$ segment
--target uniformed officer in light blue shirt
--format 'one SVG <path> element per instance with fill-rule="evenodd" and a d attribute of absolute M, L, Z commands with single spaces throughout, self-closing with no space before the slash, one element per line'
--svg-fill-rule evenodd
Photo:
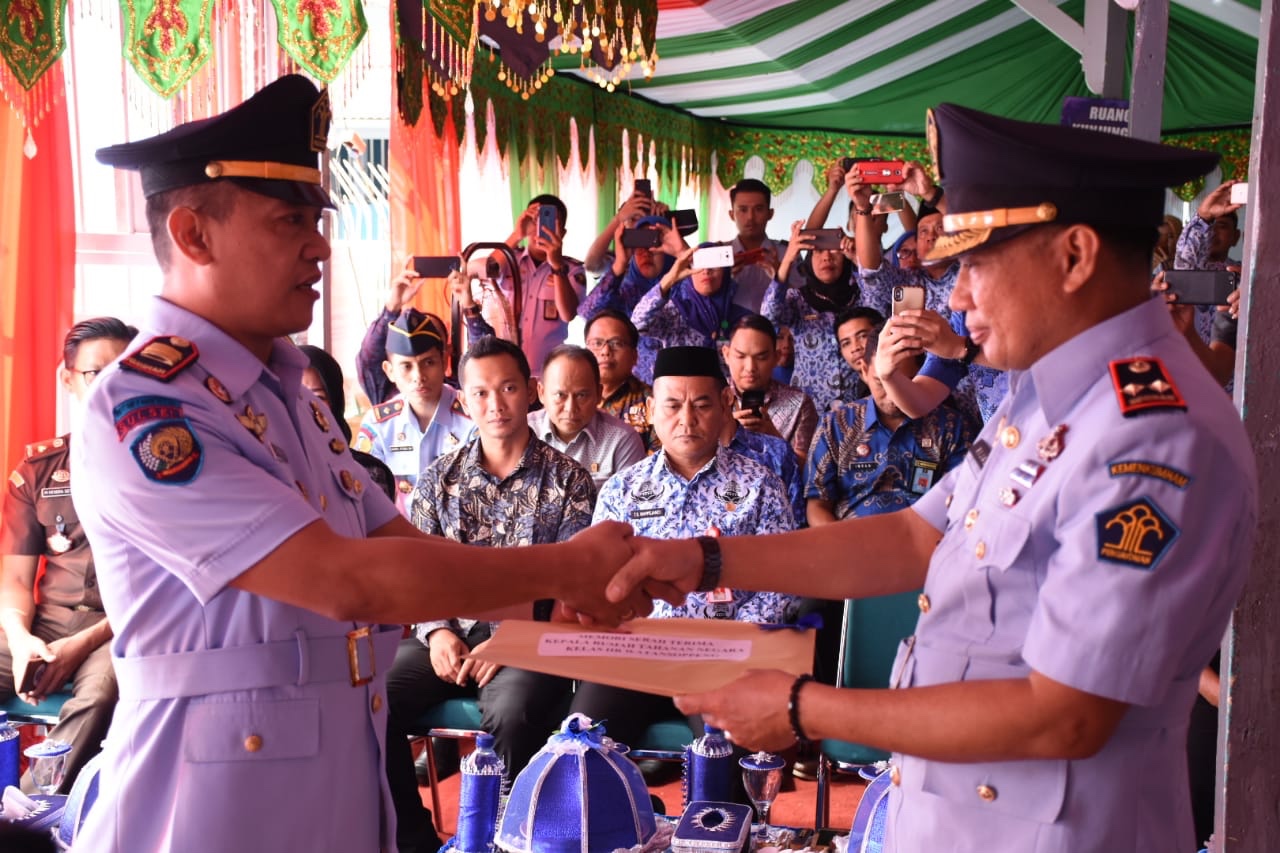
<path fill-rule="evenodd" d="M 1006 851 L 1194 851 L 1185 753 L 1188 718 L 1201 672 L 1218 646 L 1251 562 L 1257 499 L 1256 471 L 1248 437 L 1228 398 L 1198 361 L 1158 300 L 1148 299 L 1149 262 L 1167 188 L 1210 171 L 1217 156 L 1078 129 L 1013 121 L 946 104 L 930 114 L 929 139 L 949 202 L 946 230 L 930 257 L 960 260 L 951 309 L 965 312 L 970 335 L 992 366 L 1011 371 L 1009 393 L 962 463 L 909 509 L 771 537 L 637 543 L 643 552 L 613 583 L 617 594 L 636 584 L 667 595 L 708 583 L 834 598 L 891 594 L 923 586 L 917 630 L 900 648 L 888 690 L 842 690 L 779 672 L 755 672 L 720 690 L 676 699 L 685 713 L 699 712 L 745 747 L 780 750 L 799 738 L 839 738 L 893 751 L 886 851 Z"/>
<path fill-rule="evenodd" d="M 406 308 L 388 327 L 383 371 L 396 386 L 398 394 L 366 412 L 353 443 L 355 449 L 371 454 L 386 464 L 396 479 L 396 507 L 404 517 L 409 518 L 408 502 L 420 472 L 440 455 L 458 448 L 470 438 L 476 426 L 465 413 L 454 389 L 445 383 L 444 336 L 431 317 L 413 308 Z"/>
<path fill-rule="evenodd" d="M 164 284 L 146 311 L 136 347 L 97 378 L 73 446 L 73 497 L 94 551 L 103 602 L 115 633 L 111 648 L 120 696 L 104 748 L 98 795 L 77 842 L 76 851 L 386 850 L 396 838 L 383 769 L 386 674 L 405 623 L 488 610 L 527 614 L 530 600 L 584 596 L 582 607 L 611 623 L 650 607 L 640 595 L 622 606 L 604 606 L 604 581 L 629 553 L 624 525 L 597 526 L 566 543 L 525 549 L 476 549 L 423 535 L 402 517 L 351 456 L 328 408 L 300 384 L 309 360 L 285 336 L 309 327 L 329 246 L 318 227 L 323 208 L 334 205 L 322 187 L 317 155 L 328 145 L 329 98 L 304 77 L 288 74 L 226 114 L 183 125 L 163 135 L 98 151 L 100 162 L 139 171 Z"/>

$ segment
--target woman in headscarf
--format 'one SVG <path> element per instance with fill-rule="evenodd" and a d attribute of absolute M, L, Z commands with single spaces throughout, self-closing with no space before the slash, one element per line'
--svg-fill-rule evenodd
<path fill-rule="evenodd" d="M 634 374 L 647 383 L 651 383 L 657 349 L 670 346 L 704 346 L 719 351 L 737 320 L 753 312 L 733 301 L 738 287 L 731 277 L 729 267 L 693 269 L 693 256 L 698 249 L 723 245 L 716 243 L 705 243 L 680 252 L 672 265 L 640 300 L 632 314 L 632 320 L 643 337 Z"/>
<path fill-rule="evenodd" d="M 642 298 L 672 266 L 676 255 L 687 248 L 685 241 L 671 225 L 670 221 L 660 216 L 645 216 L 636 221 L 633 229 L 659 232 L 663 243 L 655 248 L 640 247 L 632 249 L 624 245 L 623 233 L 627 228 L 626 223 L 619 224 L 614 234 L 615 255 L 612 263 L 578 307 L 578 314 L 588 320 L 603 309 L 610 308 L 630 316 Z"/>
<path fill-rule="evenodd" d="M 907 270 L 920 269 L 920 264 L 917 250 L 916 235 L 914 230 L 904 232 L 892 245 L 888 253 L 888 259 L 895 268 Z"/>
<path fill-rule="evenodd" d="M 774 280 L 766 291 L 761 312 L 777 326 L 789 326 L 794 334 L 795 360 L 791 383 L 807 392 L 820 413 L 831 409 L 833 403 L 854 401 L 866 393 L 856 374 L 841 357 L 835 333 L 834 317 L 847 307 L 859 304 L 860 292 L 854 267 L 844 250 L 852 251 L 852 241 L 845 237 L 841 249 L 812 250 L 813 237 L 801 235 L 803 222 L 795 222 L 792 227 L 792 234 Z M 786 283 L 792 267 L 797 262 L 805 282 L 800 288 L 789 288 Z M 801 252 L 808 250 L 808 257 L 797 261 Z"/>
<path fill-rule="evenodd" d="M 328 405 L 337 421 L 338 427 L 349 444 L 352 436 L 351 429 L 345 417 L 345 402 L 344 379 L 340 365 L 327 351 L 312 345 L 300 345 L 299 349 L 307 355 L 311 365 L 303 372 L 302 384 Z M 389 499 L 395 501 L 395 487 L 394 476 L 383 462 L 369 454 L 351 448 L 352 457 L 365 468 L 373 481 L 386 493 Z"/>

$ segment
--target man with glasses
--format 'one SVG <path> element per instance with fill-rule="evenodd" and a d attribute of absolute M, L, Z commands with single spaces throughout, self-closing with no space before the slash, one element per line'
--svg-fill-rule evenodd
<path fill-rule="evenodd" d="M 652 388 L 632 373 L 637 362 L 640 334 L 628 316 L 614 309 L 605 309 L 594 315 L 587 323 L 584 332 L 586 346 L 596 358 L 599 368 L 602 392 L 598 406 L 601 411 L 620 418 L 637 431 L 646 446 L 650 446 L 651 430 L 651 417 L 647 404 Z"/>

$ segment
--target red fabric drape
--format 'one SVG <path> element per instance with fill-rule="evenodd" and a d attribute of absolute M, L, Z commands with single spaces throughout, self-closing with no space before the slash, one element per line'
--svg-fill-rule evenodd
<path fill-rule="evenodd" d="M 4 214 L 0 219 L 0 449 L 6 474 L 22 459 L 24 444 L 54 436 L 57 392 L 52 373 L 60 357 L 61 341 L 73 321 L 75 238 L 73 173 L 66 97 L 58 97 L 31 132 L 38 153 L 30 160 L 21 153 L 25 136 L 14 113 L 6 106 L 0 106 L 6 114 L 0 122 L 0 204 Z M 61 59 L 47 73 L 52 91 L 65 92 Z"/>

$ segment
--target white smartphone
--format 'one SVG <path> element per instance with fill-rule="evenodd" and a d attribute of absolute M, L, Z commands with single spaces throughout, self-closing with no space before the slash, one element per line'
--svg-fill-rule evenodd
<path fill-rule="evenodd" d="M 1246 182 L 1232 184 L 1230 195 L 1230 204 L 1248 204 L 1248 198 L 1249 184 Z"/>
<path fill-rule="evenodd" d="M 710 246 L 697 249 L 692 256 L 692 269 L 696 270 L 720 268 L 728 268 L 733 266 L 733 251 L 730 245 Z"/>

